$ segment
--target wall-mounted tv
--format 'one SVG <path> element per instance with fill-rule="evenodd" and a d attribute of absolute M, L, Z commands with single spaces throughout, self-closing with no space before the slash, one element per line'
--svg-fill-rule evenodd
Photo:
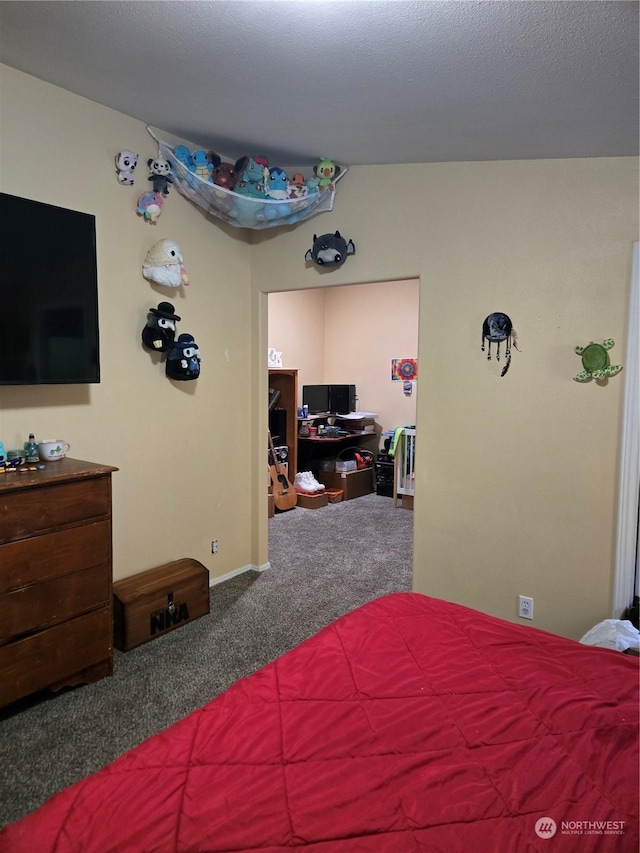
<path fill-rule="evenodd" d="M 96 383 L 100 381 L 96 245 L 95 219 L 93 215 L 7 194 L 0 192 L 0 385 L 22 385 Z"/>
<path fill-rule="evenodd" d="M 303 385 L 302 401 L 304 405 L 308 405 L 310 414 L 321 414 L 328 413 L 337 415 L 349 413 L 355 411 L 356 399 L 355 385 L 338 384 L 326 385 Z"/>

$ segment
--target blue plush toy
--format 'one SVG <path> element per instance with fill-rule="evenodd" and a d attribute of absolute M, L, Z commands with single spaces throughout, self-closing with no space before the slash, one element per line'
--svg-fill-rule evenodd
<path fill-rule="evenodd" d="M 240 176 L 234 189 L 234 193 L 247 198 L 236 198 L 231 213 L 241 227 L 251 227 L 257 222 L 265 219 L 264 204 L 258 203 L 265 198 L 264 173 L 264 167 L 253 158 L 243 157 L 236 162 L 235 169 Z"/>
<path fill-rule="evenodd" d="M 206 181 L 210 180 L 212 171 L 214 167 L 209 160 L 207 152 L 201 149 L 197 149 L 191 153 L 191 159 L 193 163 L 193 172 L 200 178 Z"/>
<path fill-rule="evenodd" d="M 271 203 L 265 205 L 265 217 L 268 219 L 274 219 L 286 216 L 292 212 L 292 206 L 288 203 L 289 197 L 289 183 L 287 173 L 279 167 L 272 167 L 269 171 L 269 177 L 266 189 L 266 196 L 268 200 L 288 202 L 283 204 L 277 204 Z"/>
<path fill-rule="evenodd" d="M 178 145 L 174 150 L 175 158 L 188 170 L 188 174 L 185 179 L 189 186 L 193 188 L 197 187 L 197 180 L 194 175 L 195 171 L 195 167 L 189 149 L 183 145 Z M 179 178 L 174 169 L 174 175 L 178 180 Z"/>
<path fill-rule="evenodd" d="M 234 191 L 239 194 L 261 199 L 265 198 L 264 171 L 264 167 L 252 158 L 243 157 L 235 163 L 235 169 L 239 176 Z"/>

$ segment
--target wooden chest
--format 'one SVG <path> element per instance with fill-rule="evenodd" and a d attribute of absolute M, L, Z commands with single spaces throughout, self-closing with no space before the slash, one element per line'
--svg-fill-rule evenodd
<path fill-rule="evenodd" d="M 45 688 L 53 689 L 97 680 L 112 673 L 112 553 L 111 530 L 111 473 L 118 469 L 66 458 L 49 464 L 42 470 L 5 474 L 0 482 L 0 678 L 0 707 Z"/>
<path fill-rule="evenodd" d="M 209 613 L 209 571 L 196 559 L 184 558 L 155 568 L 114 583 L 113 588 L 114 618 L 114 644 L 118 650 L 127 651 L 165 634 L 193 620 Z"/>

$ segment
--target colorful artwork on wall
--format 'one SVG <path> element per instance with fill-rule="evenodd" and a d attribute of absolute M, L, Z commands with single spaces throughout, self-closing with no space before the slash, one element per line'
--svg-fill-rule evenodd
<path fill-rule="evenodd" d="M 416 381 L 418 377 L 418 366 L 416 358 L 393 358 L 391 361 L 391 380 L 398 381 Z"/>

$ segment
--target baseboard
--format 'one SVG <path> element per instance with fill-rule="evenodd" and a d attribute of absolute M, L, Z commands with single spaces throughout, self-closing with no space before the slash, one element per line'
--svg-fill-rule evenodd
<path fill-rule="evenodd" d="M 247 571 L 253 571 L 262 572 L 271 568 L 269 561 L 261 566 L 249 565 L 242 567 L 215 578 L 210 578 L 209 586 L 212 587 L 228 580 Z"/>

